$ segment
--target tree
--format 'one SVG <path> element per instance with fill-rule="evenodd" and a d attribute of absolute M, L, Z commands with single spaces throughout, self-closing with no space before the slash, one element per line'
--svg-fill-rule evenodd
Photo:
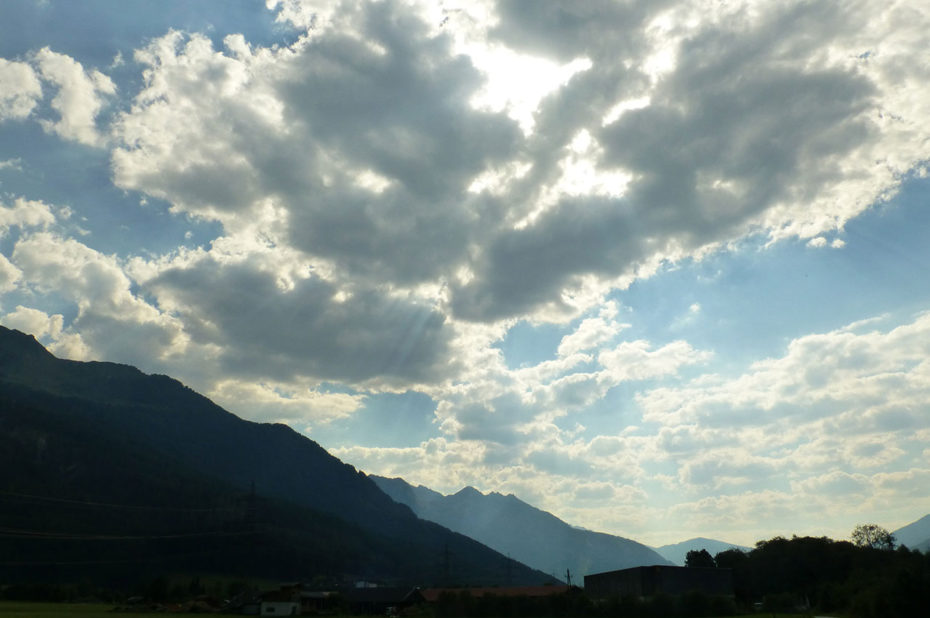
<path fill-rule="evenodd" d="M 706 549 L 701 549 L 700 551 L 696 550 L 687 551 L 685 565 L 687 567 L 698 567 L 713 568 L 717 566 L 714 559 Z"/>
<path fill-rule="evenodd" d="M 896 541 L 895 536 L 885 529 L 875 524 L 862 524 L 856 526 L 851 535 L 851 538 L 854 544 L 860 547 L 869 547 L 877 549 L 890 550 L 894 549 Z"/>

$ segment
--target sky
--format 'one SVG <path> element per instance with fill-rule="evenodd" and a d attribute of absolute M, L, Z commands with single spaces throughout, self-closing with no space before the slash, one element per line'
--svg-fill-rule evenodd
<path fill-rule="evenodd" d="M 930 512 L 930 6 L 921 0 L 768 1 L 298 0 L 85 0 L 7 0 L 0 4 L 0 324 L 33 334 L 60 358 L 115 361 L 173 376 L 245 419 L 286 423 L 361 470 L 452 493 L 467 485 L 516 496 L 575 525 L 659 545 L 702 535 L 748 545 L 781 534 L 847 538 L 856 524 L 873 522 L 894 530 Z"/>

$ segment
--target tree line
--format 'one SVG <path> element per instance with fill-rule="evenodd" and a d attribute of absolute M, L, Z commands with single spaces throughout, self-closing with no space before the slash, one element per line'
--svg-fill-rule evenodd
<path fill-rule="evenodd" d="M 873 523 L 855 527 L 850 541 L 818 537 L 777 537 L 760 542 L 748 553 L 733 548 L 710 557 L 705 550 L 689 557 L 688 564 L 732 569 L 736 604 L 742 608 L 758 607 L 760 602 L 765 609 L 773 611 L 811 611 L 846 614 L 861 618 L 875 618 L 924 615 L 930 603 L 930 555 L 902 546 L 896 547 L 894 536 Z"/>
<path fill-rule="evenodd" d="M 474 598 L 466 590 L 445 592 L 434 606 L 418 608 L 421 615 L 438 618 L 494 617 L 575 618 L 680 618 L 722 616 L 750 613 L 761 609 L 767 612 L 843 615 L 853 618 L 889 618 L 922 616 L 930 604 L 930 555 L 896 545 L 893 536 L 877 526 L 858 526 L 849 541 L 818 537 L 777 537 L 759 542 L 749 551 L 730 549 L 712 556 L 705 550 L 689 552 L 685 566 L 732 569 L 735 596 L 715 597 L 696 590 L 677 596 L 661 594 L 646 598 L 623 596 L 606 599 L 591 599 L 581 588 L 571 587 L 567 593 L 534 598 L 490 595 Z M 28 584 L 0 586 L 0 598 L 21 599 L 70 600 L 92 596 L 102 600 L 118 599 L 120 595 L 88 580 L 75 585 Z M 162 577 L 136 586 L 133 592 L 153 599 L 183 597 L 186 590 L 170 590 Z"/>

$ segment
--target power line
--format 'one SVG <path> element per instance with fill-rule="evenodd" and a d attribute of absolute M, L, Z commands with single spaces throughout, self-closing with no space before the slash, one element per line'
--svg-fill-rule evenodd
<path fill-rule="evenodd" d="M 97 508 L 111 508 L 131 510 L 142 510 L 192 513 L 241 510 L 243 507 L 217 507 L 197 508 L 143 505 L 135 505 L 57 498 L 16 492 L 0 491 L 0 496 L 6 496 L 26 500 L 73 505 Z"/>
<path fill-rule="evenodd" d="M 174 539 L 205 537 L 219 537 L 242 536 L 254 534 L 254 532 L 246 531 L 239 532 L 217 531 L 153 535 L 118 535 L 91 533 L 56 532 L 36 530 L 0 527 L 0 537 L 60 540 L 116 541 L 135 540 L 151 540 Z"/>
<path fill-rule="evenodd" d="M 137 556 L 130 558 L 106 560 L 50 561 L 0 561 L 0 566 L 7 567 L 48 566 L 84 566 L 118 564 L 132 564 L 158 562 L 166 560 L 176 560 L 216 554 L 216 550 L 204 550 L 195 552 L 189 552 L 181 554 L 173 554 L 149 556 Z M 234 553 L 243 551 L 242 548 L 229 547 L 222 550 L 224 554 Z"/>

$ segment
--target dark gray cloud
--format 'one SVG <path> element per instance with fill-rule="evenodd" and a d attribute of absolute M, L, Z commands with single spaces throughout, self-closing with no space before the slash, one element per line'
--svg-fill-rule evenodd
<path fill-rule="evenodd" d="M 285 380 L 302 375 L 357 383 L 376 378 L 389 382 L 431 381 L 448 370 L 449 331 L 444 327 L 444 317 L 434 309 L 405 299 L 392 298 L 372 289 L 362 290 L 343 302 L 337 298 L 338 289 L 332 284 L 313 276 L 296 281 L 292 289 L 282 290 L 276 283 L 277 276 L 245 264 L 221 264 L 208 257 L 191 266 L 168 269 L 144 286 L 145 291 L 178 316 L 195 343 L 219 345 L 222 370 L 237 375 Z"/>
<path fill-rule="evenodd" d="M 537 307 L 558 298 L 558 294 L 578 274 L 618 274 L 638 257 L 646 255 L 643 245 L 648 240 L 638 222 L 632 217 L 624 201 L 607 198 L 578 198 L 564 200 L 541 216 L 535 224 L 527 228 L 502 232 L 490 242 L 477 269 L 478 276 L 466 285 L 453 287 L 453 309 L 457 317 L 475 320 L 494 320 L 531 311 Z"/>
<path fill-rule="evenodd" d="M 838 68 L 803 68 L 802 56 L 818 43 L 810 37 L 822 33 L 812 9 L 796 9 L 755 26 L 706 28 L 680 43 L 676 69 L 657 83 L 648 106 L 624 113 L 617 121 L 600 128 L 600 121 L 615 101 L 623 99 L 623 86 L 605 87 L 604 75 L 614 75 L 617 69 L 596 64 L 543 106 L 534 139 L 540 145 L 549 138 L 530 183 L 551 182 L 566 142 L 577 129 L 588 128 L 604 150 L 597 164 L 604 170 L 621 169 L 633 177 L 623 198 L 591 196 L 564 199 L 525 228 L 502 231 L 489 241 L 473 281 L 456 289 L 453 305 L 457 316 L 478 321 L 518 315 L 557 300 L 564 289 L 584 274 L 608 279 L 630 273 L 652 258 L 688 253 L 747 233 L 760 215 L 777 206 L 811 203 L 830 184 L 842 178 L 844 157 L 873 138 L 877 130 L 868 113 L 875 109 L 874 85 L 856 72 Z M 626 70 L 627 85 L 642 84 L 642 76 Z"/>
<path fill-rule="evenodd" d="M 580 56 L 602 57 L 620 63 L 639 54 L 644 44 L 644 27 L 649 19 L 670 4 L 670 0 L 647 2 L 604 0 L 577 2 L 570 0 L 558 0 L 542 3 L 531 0 L 504 0 L 497 3 L 497 11 L 500 21 L 491 31 L 492 39 L 499 40 L 512 48 L 536 55 L 567 61 Z"/>
<path fill-rule="evenodd" d="M 401 3 L 362 4 L 354 10 L 352 33 L 332 29 L 269 63 L 216 55 L 196 40 L 174 42 L 172 51 L 152 61 L 151 90 L 138 98 L 142 105 L 122 119 L 126 145 L 114 159 L 119 182 L 168 199 L 180 208 L 229 222 L 236 217 L 247 218 L 268 199 L 287 212 L 287 241 L 307 254 L 331 260 L 349 276 L 407 284 L 444 278 L 464 261 L 477 232 L 502 216 L 504 205 L 467 191 L 476 174 L 512 159 L 521 138 L 516 123 L 503 114 L 474 110 L 468 102 L 484 80 L 467 57 L 454 54 L 449 37 L 430 35 L 421 19 Z M 181 122 L 190 130 L 172 142 L 148 131 L 154 123 L 173 133 Z M 191 108 L 196 114 L 176 115 L 181 108 Z M 263 96 L 269 107 L 253 105 Z"/>
<path fill-rule="evenodd" d="M 446 37 L 427 38 L 424 23 L 391 3 L 367 6 L 359 31 L 368 44 L 381 46 L 379 52 L 348 36 L 336 35 L 322 38 L 289 66 L 278 87 L 282 102 L 286 104 L 285 123 L 304 132 L 307 144 L 322 156 L 338 157 L 345 170 L 323 182 L 320 176 L 305 178 L 306 192 L 283 195 L 292 214 L 291 242 L 308 253 L 334 259 L 355 274 L 371 274 L 405 284 L 443 276 L 463 260 L 475 227 L 483 224 L 470 204 L 486 214 L 487 202 L 466 192 L 473 178 L 488 167 L 508 160 L 515 152 L 519 134 L 516 124 L 505 116 L 473 110 L 467 102 L 483 81 L 467 57 L 455 56 Z M 360 173 L 372 172 L 390 184 L 378 192 L 354 187 Z M 281 191 L 275 182 L 267 190 Z"/>

